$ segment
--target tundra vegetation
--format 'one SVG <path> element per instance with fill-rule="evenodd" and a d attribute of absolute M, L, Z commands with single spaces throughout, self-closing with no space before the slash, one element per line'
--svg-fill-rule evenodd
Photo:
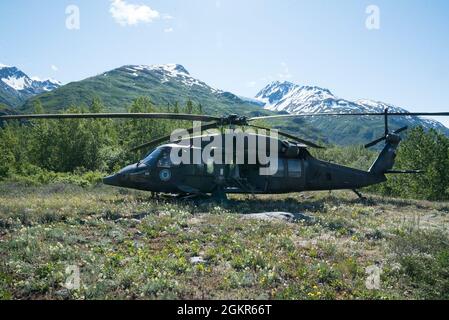
<path fill-rule="evenodd" d="M 259 196 L 255 199 L 244 196 L 233 196 L 230 203 L 222 205 L 205 201 L 195 203 L 150 199 L 147 193 L 96 186 L 82 187 L 63 182 L 31 187 L 18 182 L 3 182 L 0 186 L 0 298 L 7 299 L 232 299 L 449 299 L 448 203 L 397 199 L 371 196 L 371 204 L 363 204 L 353 195 L 346 192 L 293 194 L 277 196 Z M 267 211 L 302 212 L 299 221 L 260 220 L 248 214 Z M 381 270 L 379 286 L 373 290 L 367 290 L 366 283 L 369 276 L 366 272 L 373 265 Z M 69 275 L 66 270 L 75 267 L 80 271 L 80 287 L 68 289 L 65 284 Z"/>
<path fill-rule="evenodd" d="M 200 299 L 204 298 L 275 299 L 449 299 L 449 238 L 448 234 L 449 190 L 449 139 L 439 133 L 416 128 L 410 131 L 400 148 L 397 159 L 397 169 L 423 169 L 426 173 L 416 176 L 393 176 L 387 183 L 364 190 L 371 200 L 362 202 L 349 192 L 324 192 L 252 197 L 241 195 L 232 196 L 232 202 L 221 204 L 207 201 L 187 202 L 171 199 L 151 199 L 147 193 L 108 187 L 100 184 L 101 177 L 143 156 L 125 153 L 130 147 L 189 124 L 155 121 L 70 120 L 4 124 L 0 132 L 0 299 Z M 325 150 L 313 151 L 318 158 L 365 169 L 374 161 L 377 153 L 356 146 L 346 147 L 331 146 Z M 254 218 L 250 213 L 277 212 L 303 213 L 296 221 L 266 220 Z M 166 107 L 156 109 L 146 97 L 135 101 L 128 111 L 139 112 L 168 111 Z M 368 271 L 373 265 L 381 271 L 379 286 L 374 289 L 367 289 Z M 189 103 L 185 106 L 174 105 L 169 112 L 201 113 L 201 107 Z M 104 108 L 99 100 L 95 100 L 87 108 L 72 108 L 70 112 L 101 112 Z M 68 288 L 66 282 L 73 267 L 79 271 L 81 286 Z M 44 111 L 37 104 L 36 112 Z"/>

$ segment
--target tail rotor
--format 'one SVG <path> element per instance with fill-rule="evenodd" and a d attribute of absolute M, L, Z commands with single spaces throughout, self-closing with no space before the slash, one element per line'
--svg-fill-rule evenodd
<path fill-rule="evenodd" d="M 390 140 L 395 141 L 399 140 L 400 142 L 400 138 L 398 135 L 402 132 L 406 131 L 408 128 L 408 126 L 403 127 L 393 132 L 389 132 L 389 124 L 388 120 L 389 114 L 389 110 L 387 107 L 384 112 L 385 129 L 385 133 L 384 136 L 369 143 L 365 145 L 365 148 L 370 148 L 378 144 L 383 141 L 389 142 Z"/>

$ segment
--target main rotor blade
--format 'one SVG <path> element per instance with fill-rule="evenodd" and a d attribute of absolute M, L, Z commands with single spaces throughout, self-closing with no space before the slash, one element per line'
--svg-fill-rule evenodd
<path fill-rule="evenodd" d="M 270 116 L 256 117 L 248 119 L 248 121 L 267 120 L 271 119 L 294 118 L 322 116 L 385 116 L 385 113 L 305 113 L 301 114 L 278 115 Z M 416 112 L 412 113 L 404 112 L 395 112 L 391 113 L 388 113 L 388 116 L 438 116 L 445 117 L 449 116 L 449 112 Z"/>
<path fill-rule="evenodd" d="M 172 135 L 166 135 L 168 136 L 161 137 L 144 144 L 135 147 L 129 150 L 129 152 L 133 152 L 146 148 L 150 148 L 155 147 L 165 142 L 170 140 L 171 136 Z M 199 130 L 204 131 L 212 129 L 217 128 L 220 126 L 218 123 L 210 123 L 212 124 L 207 124 L 203 126 L 196 128 L 191 128 L 186 130 L 186 131 L 189 135 L 189 136 L 193 134 L 195 130 Z"/>
<path fill-rule="evenodd" d="M 284 132 L 280 131 L 276 129 L 279 135 L 286 137 L 293 140 L 294 141 L 299 142 L 307 146 L 320 149 L 324 149 L 325 148 L 314 143 L 300 138 Z M 260 126 L 254 125 L 248 125 L 248 126 L 268 131 L 273 130 L 273 129 L 268 128 Z"/>
<path fill-rule="evenodd" d="M 387 139 L 386 138 L 385 135 L 384 137 L 378 139 L 365 145 L 366 150 L 367 149 L 374 146 L 383 141 Z"/>
<path fill-rule="evenodd" d="M 221 120 L 221 118 L 213 116 L 201 115 L 166 113 L 85 113 L 83 114 L 41 114 L 19 115 L 8 115 L 0 116 L 0 120 L 21 120 L 44 119 L 57 119 L 55 120 L 64 119 L 156 119 L 175 120 L 198 121 L 203 121 L 208 122 Z"/>
<path fill-rule="evenodd" d="M 369 148 L 376 145 L 381 142 L 385 140 L 386 140 L 387 136 L 384 136 L 370 143 L 365 145 L 365 148 Z M 394 134 L 398 134 L 402 132 L 407 130 L 408 128 L 408 126 L 405 126 L 393 132 Z"/>
<path fill-rule="evenodd" d="M 389 124 L 388 120 L 389 114 L 389 108 L 386 108 L 384 112 L 384 134 L 386 137 L 389 133 Z"/>
<path fill-rule="evenodd" d="M 394 134 L 398 134 L 404 131 L 408 130 L 408 126 L 406 126 L 404 127 L 399 129 L 395 131 L 394 130 Z"/>

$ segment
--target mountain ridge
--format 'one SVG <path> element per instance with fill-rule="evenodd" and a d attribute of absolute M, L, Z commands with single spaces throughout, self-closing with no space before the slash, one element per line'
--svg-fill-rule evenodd
<path fill-rule="evenodd" d="M 51 79 L 44 79 L 42 80 L 36 77 L 30 77 L 17 67 L 0 64 L 0 102 L 12 108 L 20 107 L 29 98 L 45 92 L 49 92 L 61 86 L 63 84 L 58 81 Z"/>
<path fill-rule="evenodd" d="M 291 114 L 310 113 L 383 113 L 387 108 L 392 112 L 410 112 L 404 108 L 380 101 L 365 99 L 353 101 L 337 97 L 328 89 L 315 86 L 302 86 L 286 81 L 282 82 L 276 81 L 269 84 L 256 95 L 256 99 L 264 103 L 264 108 L 271 111 L 284 112 Z M 449 135 L 449 129 L 439 122 L 434 120 L 417 117 L 408 116 L 399 118 L 403 125 L 416 126 L 421 125 L 427 129 L 433 128 Z"/>
<path fill-rule="evenodd" d="M 234 109 L 234 113 L 252 113 L 264 112 L 258 103 L 247 101 L 232 93 L 217 89 L 192 76 L 184 66 L 177 64 L 168 64 L 166 65 L 125 65 L 120 67 L 80 81 L 69 83 L 52 91 L 33 97 L 20 108 L 21 111 L 31 111 L 35 100 L 39 100 L 43 104 L 47 111 L 54 112 L 67 108 L 72 105 L 87 105 L 95 97 L 99 97 L 108 107 L 109 111 L 120 112 L 126 112 L 129 105 L 133 100 L 141 96 L 149 96 L 154 104 L 160 106 L 173 106 L 176 102 L 183 104 L 190 100 L 196 103 L 200 103 L 205 107 L 205 111 L 217 113 L 224 112 Z"/>

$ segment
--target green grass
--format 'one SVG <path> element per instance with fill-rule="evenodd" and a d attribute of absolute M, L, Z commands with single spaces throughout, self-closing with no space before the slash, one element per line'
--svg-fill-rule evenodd
<path fill-rule="evenodd" d="M 76 185 L 64 183 L 36 186 L 28 186 L 20 182 L 5 182 L 0 185 L 0 299 L 325 299 L 448 299 L 448 204 L 376 198 L 373 205 L 363 205 L 349 193 L 310 193 L 279 196 L 260 196 L 256 199 L 235 195 L 230 203 L 223 205 L 210 202 L 195 203 L 151 199 L 147 193 L 137 192 L 100 186 L 84 188 Z M 245 214 L 267 211 L 301 212 L 314 219 L 293 223 L 250 219 Z M 382 270 L 380 290 L 366 289 L 366 267 L 379 264 Z M 79 289 L 67 290 L 64 285 L 67 279 L 66 269 L 70 266 L 78 266 L 82 282 Z"/>

